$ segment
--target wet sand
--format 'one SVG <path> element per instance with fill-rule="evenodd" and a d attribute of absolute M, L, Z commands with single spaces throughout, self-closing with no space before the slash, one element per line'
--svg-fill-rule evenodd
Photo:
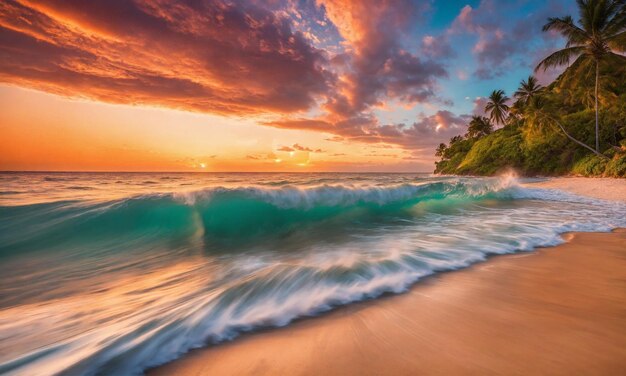
<path fill-rule="evenodd" d="M 408 293 L 355 304 L 316 318 L 302 320 L 286 327 L 243 336 L 232 342 L 194 351 L 181 359 L 150 371 L 150 375 L 409 375 L 489 374 L 616 375 L 626 373 L 626 230 L 610 233 L 578 233 L 566 235 L 567 244 L 527 253 L 496 257 L 467 269 L 440 274 L 418 283 Z"/>

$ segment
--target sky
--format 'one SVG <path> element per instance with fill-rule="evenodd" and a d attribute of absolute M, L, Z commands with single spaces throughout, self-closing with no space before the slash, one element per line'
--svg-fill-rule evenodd
<path fill-rule="evenodd" d="M 540 31 L 548 17 L 576 16 L 574 0 L 446 1 L 267 0 L 263 1 L 193 0 L 4 0 L 0 4 L 0 170 L 123 171 L 383 171 L 432 172 L 435 146 L 465 132 L 470 115 L 481 114 L 490 91 L 501 88 L 510 96 L 541 59 L 565 44 L 558 35 Z M 561 72 L 557 70 L 536 73 L 541 83 L 547 84 Z"/>

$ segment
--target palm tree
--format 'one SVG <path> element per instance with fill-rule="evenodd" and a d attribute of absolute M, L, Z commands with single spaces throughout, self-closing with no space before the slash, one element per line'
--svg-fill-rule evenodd
<path fill-rule="evenodd" d="M 514 97 L 522 104 L 528 104 L 529 101 L 541 91 L 543 87 L 538 83 L 536 78 L 532 75 L 526 80 L 521 81 L 519 89 L 514 93 Z"/>
<path fill-rule="evenodd" d="M 535 69 L 545 69 L 569 64 L 571 58 L 583 59 L 582 63 L 588 66 L 595 65 L 595 151 L 599 153 L 598 91 L 599 69 L 601 62 L 611 55 L 618 55 L 613 51 L 626 51 L 626 0 L 577 0 L 579 14 L 580 18 L 577 26 L 571 16 L 556 18 L 549 18 L 547 23 L 543 27 L 543 31 L 556 31 L 563 35 L 567 41 L 564 48 L 553 53 L 541 61 Z"/>
<path fill-rule="evenodd" d="M 446 144 L 444 143 L 440 143 L 436 150 L 435 155 L 435 156 L 440 157 L 444 157 L 444 154 L 447 148 Z"/>
<path fill-rule="evenodd" d="M 503 90 L 494 90 L 489 97 L 489 101 L 487 103 L 485 107 L 485 112 L 490 113 L 490 120 L 497 124 L 504 124 L 509 110 L 509 106 L 506 103 L 509 99 L 505 94 Z"/>
<path fill-rule="evenodd" d="M 542 130 L 542 128 L 554 127 L 564 134 L 567 138 L 579 145 L 589 150 L 600 157 L 608 159 L 605 155 L 595 150 L 591 147 L 573 137 L 563 126 L 554 115 L 557 111 L 553 108 L 551 108 L 550 103 L 540 96 L 536 96 L 531 99 L 526 107 L 525 116 L 530 131 L 535 130 Z"/>
<path fill-rule="evenodd" d="M 493 126 L 488 118 L 481 116 L 473 116 L 468 126 L 468 130 L 466 134 L 466 138 L 476 138 L 484 136 L 491 133 L 493 130 Z"/>

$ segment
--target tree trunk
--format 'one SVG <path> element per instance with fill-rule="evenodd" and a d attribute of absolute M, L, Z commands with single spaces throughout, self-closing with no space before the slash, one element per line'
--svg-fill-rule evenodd
<path fill-rule="evenodd" d="M 579 145 L 591 151 L 598 156 L 606 159 L 610 159 L 607 156 L 595 150 L 589 146 L 582 142 L 576 139 L 568 133 L 560 123 L 555 121 L 556 124 L 565 135 L 568 138 Z"/>
<path fill-rule="evenodd" d="M 600 153 L 599 146 L 599 131 L 598 108 L 598 92 L 599 70 L 599 61 L 596 60 L 596 66 L 595 89 L 595 147 L 596 153 Z"/>

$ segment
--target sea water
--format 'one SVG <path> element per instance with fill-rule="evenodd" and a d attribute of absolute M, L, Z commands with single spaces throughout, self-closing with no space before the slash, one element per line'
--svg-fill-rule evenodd
<path fill-rule="evenodd" d="M 141 374 L 145 369 L 175 359 L 191 349 L 220 343 L 257 328 L 287 325 L 296 318 L 317 315 L 338 306 L 391 293 L 401 293 L 426 275 L 466 267 L 491 255 L 526 251 L 563 242 L 559 234 L 569 231 L 606 231 L 626 225 L 624 204 L 587 198 L 552 190 L 524 187 L 513 177 L 489 178 L 436 177 L 427 174 L 146 173 L 0 173 L 0 374 Z"/>

